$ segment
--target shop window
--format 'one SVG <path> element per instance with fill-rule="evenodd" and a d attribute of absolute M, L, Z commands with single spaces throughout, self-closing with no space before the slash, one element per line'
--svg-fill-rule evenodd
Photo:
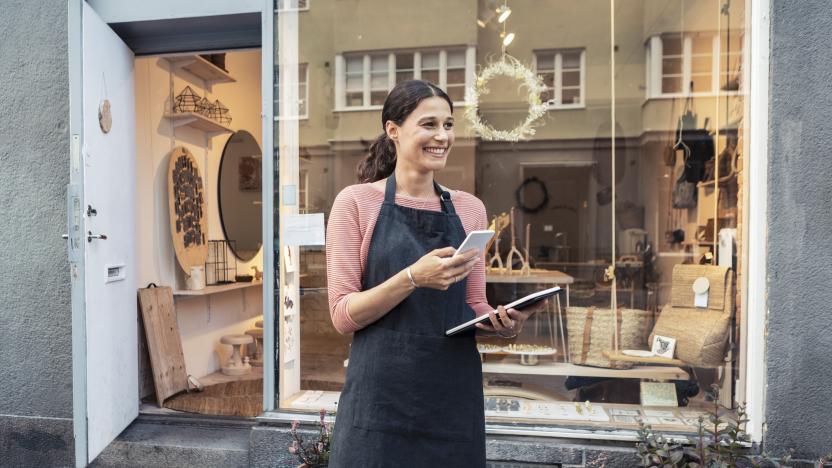
<path fill-rule="evenodd" d="M 585 106 L 585 49 L 563 50 L 535 51 L 535 58 L 536 71 L 543 81 L 547 89 L 541 95 L 541 100 L 550 104 L 550 108 L 555 109 L 580 108 Z"/>
<path fill-rule="evenodd" d="M 744 352 L 744 328 L 739 326 L 745 289 L 743 234 L 748 171 L 741 170 L 750 155 L 746 108 L 743 104 L 743 53 L 747 53 L 744 3 L 732 2 L 719 22 L 709 0 L 674 1 L 677 8 L 655 9 L 645 0 L 641 9 L 618 5 L 613 38 L 606 34 L 613 18 L 597 15 L 607 4 L 513 6 L 506 29 L 517 36 L 504 50 L 538 75 L 547 87 L 540 98 L 553 108 L 573 111 L 547 113 L 533 125 L 535 133 L 523 141 L 496 141 L 476 135 L 463 112 L 455 116 L 456 143 L 437 181 L 479 197 L 500 236 L 488 251 L 485 275 L 486 301 L 493 307 L 547 286 L 558 285 L 565 291 L 544 310 L 531 317 L 516 340 L 478 335 L 484 381 L 486 419 L 489 425 L 533 430 L 565 427 L 602 437 L 611 430 L 636 433 L 639 419 L 662 430 L 695 434 L 699 418 L 711 405 L 713 383 L 720 389 L 718 398 L 727 408 L 745 400 Z M 311 117 L 299 131 L 283 128 L 275 140 L 301 148 L 281 148 L 280 185 L 298 187 L 297 198 L 281 206 L 281 214 L 322 214 L 329 221 L 334 200 L 345 187 L 356 184 L 355 169 L 380 131 L 380 108 L 390 88 L 412 78 L 434 81 L 461 104 L 478 71 L 502 57 L 504 40 L 492 11 L 449 6 L 440 17 L 420 9 L 408 10 L 409 20 L 386 32 L 360 22 L 338 25 L 347 32 L 333 39 L 330 49 L 363 51 L 336 53 L 333 72 L 311 91 L 335 102 L 334 110 Z M 335 246 L 303 245 L 298 248 L 281 246 L 280 349 L 278 403 L 280 410 L 316 413 L 320 408 L 335 409 L 348 372 L 352 335 L 338 333 L 332 322 L 326 289 L 341 279 L 327 277 L 326 257 Z M 510 129 L 527 117 L 529 97 L 516 75 L 492 77 L 478 101 L 478 116 L 496 129 Z M 300 35 L 301 55 L 311 63 L 326 63 L 333 58 L 320 48 L 320 31 L 340 21 L 335 16 L 315 18 Z M 713 325 L 715 348 L 703 343 L 701 325 Z M 692 289 L 700 277 L 708 279 L 707 298 Z M 553 29 L 551 18 L 565 19 Z"/>
<path fill-rule="evenodd" d="M 274 9 L 279 12 L 296 11 L 305 11 L 309 10 L 309 6 L 310 0 L 275 0 Z"/>
<path fill-rule="evenodd" d="M 646 43 L 647 55 L 647 85 L 648 97 L 654 97 L 690 95 L 706 95 L 721 92 L 740 92 L 743 37 L 741 33 L 716 32 L 706 31 L 687 33 L 664 33 L 653 37 Z M 654 69 L 652 63 L 659 64 Z"/>
<path fill-rule="evenodd" d="M 308 118 L 308 102 L 309 98 L 308 83 L 309 75 L 308 68 L 308 64 L 304 63 L 298 65 L 298 78 L 297 82 L 288 84 L 288 89 L 284 91 L 284 96 L 289 95 L 295 95 L 297 98 L 297 106 L 293 106 L 290 102 L 287 113 L 284 115 L 280 114 L 283 110 L 280 105 L 280 99 L 281 93 L 279 80 L 275 80 L 274 89 L 274 98 L 275 120 L 287 118 L 297 118 L 304 119 Z M 295 92 L 290 94 L 290 90 Z"/>
<path fill-rule="evenodd" d="M 340 109 L 363 108 L 375 109 L 382 106 L 389 90 L 397 83 L 411 79 L 422 79 L 437 84 L 446 91 L 455 103 L 463 103 L 465 98 L 465 89 L 470 80 L 465 71 L 474 66 L 468 63 L 466 49 L 440 49 L 421 51 L 404 51 L 341 56 L 335 59 L 344 61 L 343 81 L 344 79 L 343 104 L 335 107 Z"/>

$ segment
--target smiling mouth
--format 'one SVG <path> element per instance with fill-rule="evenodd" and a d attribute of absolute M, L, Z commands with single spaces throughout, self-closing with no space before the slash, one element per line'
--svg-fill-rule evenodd
<path fill-rule="evenodd" d="M 446 152 L 448 148 L 446 147 L 426 147 L 422 149 L 429 153 L 436 155 L 442 155 Z"/>

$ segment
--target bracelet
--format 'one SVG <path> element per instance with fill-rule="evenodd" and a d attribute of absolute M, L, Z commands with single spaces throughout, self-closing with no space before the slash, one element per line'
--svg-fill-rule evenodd
<path fill-rule="evenodd" d="M 517 333 L 513 334 L 515 335 L 507 336 L 503 335 L 499 333 L 495 333 L 499 336 L 505 339 L 510 339 L 515 338 L 517 337 Z"/>
<path fill-rule="evenodd" d="M 414 279 L 411 272 L 411 268 L 409 266 L 406 270 L 407 275 L 410 283 L 413 287 L 414 289 L 417 288 L 418 288 L 418 286 L 414 280 Z"/>

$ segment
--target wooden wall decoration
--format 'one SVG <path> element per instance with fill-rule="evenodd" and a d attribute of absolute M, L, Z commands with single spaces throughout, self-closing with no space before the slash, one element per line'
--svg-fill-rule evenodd
<path fill-rule="evenodd" d="M 154 385 L 158 404 L 161 408 L 165 399 L 188 388 L 188 376 L 186 371 L 180 335 L 176 317 L 172 292 L 171 288 L 153 286 L 138 291 L 139 301 L 153 376 Z"/>
<path fill-rule="evenodd" d="M 204 194 L 204 186 L 197 162 L 193 154 L 183 147 L 177 147 L 171 151 L 168 173 L 168 189 L 170 222 L 173 244 L 177 260 L 182 269 L 186 274 L 190 274 L 191 267 L 204 265 L 208 254 L 207 235 L 207 219 L 206 198 Z"/>

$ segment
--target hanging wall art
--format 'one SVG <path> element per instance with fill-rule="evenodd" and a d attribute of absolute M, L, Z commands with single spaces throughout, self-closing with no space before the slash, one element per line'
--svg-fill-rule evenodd
<path fill-rule="evenodd" d="M 201 266 L 205 264 L 208 252 L 208 245 L 206 241 L 207 229 L 207 213 L 203 182 L 197 162 L 192 153 L 183 147 L 177 147 L 171 152 L 168 170 L 168 189 L 170 222 L 173 244 L 178 262 L 184 272 L 189 273 L 192 267 Z"/>

